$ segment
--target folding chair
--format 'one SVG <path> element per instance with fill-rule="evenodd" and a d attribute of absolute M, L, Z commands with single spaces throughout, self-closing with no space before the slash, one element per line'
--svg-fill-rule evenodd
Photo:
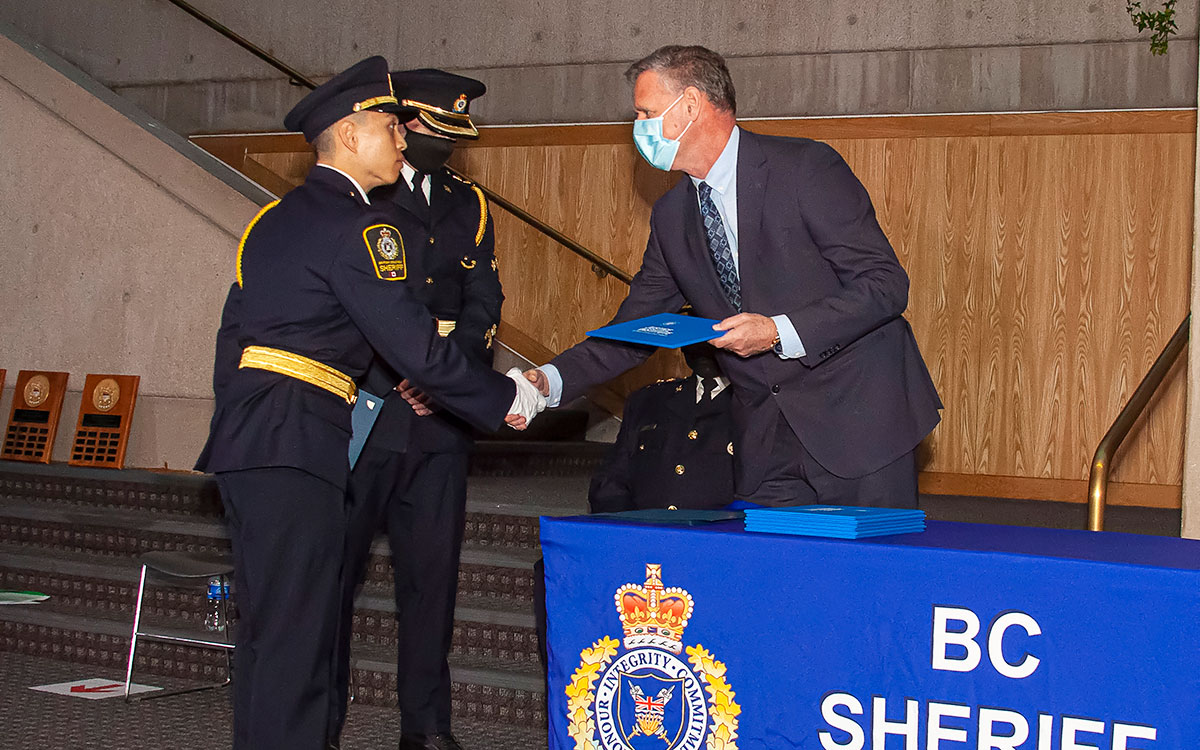
<path fill-rule="evenodd" d="M 143 601 L 149 570 L 167 577 L 192 581 L 219 578 L 226 593 L 233 569 L 231 559 L 225 555 L 202 555 L 180 552 L 155 551 L 140 555 L 137 560 L 141 565 L 141 570 L 127 668 L 124 693 L 126 702 L 163 697 L 223 687 L 230 684 L 232 675 L 231 653 L 234 646 L 229 636 L 228 597 L 221 598 L 222 617 L 226 625 L 222 632 L 222 640 L 210 640 L 178 634 L 141 630 L 141 618 Z M 186 688 L 154 692 L 140 695 L 130 696 L 136 650 L 139 639 L 165 642 L 225 651 L 226 679 L 221 682 Z"/>

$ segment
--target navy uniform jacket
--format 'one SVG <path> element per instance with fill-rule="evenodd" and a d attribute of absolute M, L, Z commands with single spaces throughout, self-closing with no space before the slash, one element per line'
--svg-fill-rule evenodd
<path fill-rule="evenodd" d="M 239 256 L 238 284 L 231 289 L 222 317 L 214 370 L 215 407 L 209 440 L 195 468 L 213 473 L 265 467 L 294 467 L 344 488 L 349 472 L 347 455 L 351 408 L 344 399 L 298 379 L 262 370 L 237 367 L 243 347 L 253 345 L 273 347 L 311 358 L 358 379 L 376 354 L 434 395 L 443 406 L 484 429 L 499 428 L 515 396 L 515 384 L 505 376 L 473 363 L 457 348 L 438 336 L 430 312 L 396 280 L 386 280 L 366 239 L 369 228 L 390 223 L 390 218 L 367 207 L 349 180 L 332 170 L 316 165 L 303 184 L 260 214 L 247 230 Z"/>
<path fill-rule="evenodd" d="M 394 184 L 379 188 L 372 192 L 372 204 L 388 211 L 391 222 L 400 230 L 407 251 L 409 273 L 405 283 L 414 298 L 439 319 L 457 321 L 448 338 L 473 360 L 490 367 L 493 360 L 492 339 L 499 323 L 503 298 L 495 256 L 493 222 L 480 193 L 443 169 L 431 175 L 430 203 L 426 204 L 422 195 L 418 200 L 403 177 Z M 361 382 L 363 388 L 387 399 L 371 431 L 370 443 L 373 448 L 402 451 L 411 446 L 426 452 L 462 452 L 471 449 L 470 425 L 443 409 L 419 418 L 393 389 L 405 376 L 377 358 Z"/>
<path fill-rule="evenodd" d="M 626 402 L 622 425 L 615 444 L 605 464 L 593 477 L 589 492 L 589 505 L 593 513 L 667 507 L 702 509 L 724 507 L 733 501 L 733 426 L 731 414 L 732 392 L 728 386 L 713 398 L 696 403 L 697 376 L 681 380 L 670 380 L 648 386 L 631 394 Z"/>
<path fill-rule="evenodd" d="M 806 349 L 805 357 L 787 361 L 770 352 L 743 358 L 719 349 L 718 362 L 734 388 L 735 482 L 738 494 L 748 496 L 760 485 L 769 465 L 772 441 L 781 414 L 818 464 L 839 477 L 856 478 L 878 470 L 913 449 L 940 419 L 941 403 L 906 319 L 909 280 L 876 220 L 869 195 L 836 150 L 812 140 L 762 136 L 742 130 L 736 171 L 742 311 L 765 315 L 788 314 Z M 684 178 L 653 205 L 651 231 L 642 265 L 614 319 L 614 323 L 676 310 L 689 301 L 699 316 L 723 320 L 736 312 L 724 295 L 712 262 L 691 179 Z M 563 403 L 581 395 L 591 385 L 606 381 L 643 361 L 654 350 L 590 338 L 551 360 L 563 376 Z"/>

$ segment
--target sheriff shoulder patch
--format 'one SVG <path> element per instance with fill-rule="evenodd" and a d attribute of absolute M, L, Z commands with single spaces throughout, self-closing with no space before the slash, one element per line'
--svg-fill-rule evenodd
<path fill-rule="evenodd" d="M 405 251 L 401 234 L 395 227 L 385 224 L 375 224 L 363 231 L 363 237 L 369 251 L 374 268 L 378 278 L 388 281 L 405 280 L 407 273 Z"/>

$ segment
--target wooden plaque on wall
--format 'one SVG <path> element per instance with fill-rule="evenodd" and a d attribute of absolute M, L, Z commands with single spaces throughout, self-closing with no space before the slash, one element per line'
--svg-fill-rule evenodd
<path fill-rule="evenodd" d="M 80 466 L 122 468 L 140 379 L 133 375 L 90 374 L 86 376 L 69 464 Z"/>
<path fill-rule="evenodd" d="M 22 370 L 18 374 L 15 384 L 12 408 L 0 456 L 3 459 L 42 463 L 49 463 L 67 384 L 68 372 L 28 371 Z"/>

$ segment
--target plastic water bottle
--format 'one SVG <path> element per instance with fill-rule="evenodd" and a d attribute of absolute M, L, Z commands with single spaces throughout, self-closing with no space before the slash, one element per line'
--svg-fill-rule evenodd
<path fill-rule="evenodd" d="M 207 614 L 204 622 L 206 630 L 213 632 L 223 632 L 227 626 L 224 604 L 228 596 L 228 585 L 222 583 L 221 577 L 211 577 L 209 581 L 207 598 L 208 602 Z"/>

